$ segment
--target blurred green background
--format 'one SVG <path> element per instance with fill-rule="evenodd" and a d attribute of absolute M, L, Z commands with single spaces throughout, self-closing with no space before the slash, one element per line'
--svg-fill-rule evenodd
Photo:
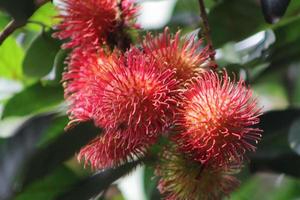
<path fill-rule="evenodd" d="M 154 200 L 160 198 L 157 189 L 152 166 L 142 167 L 125 179 L 115 182 L 119 178 L 133 169 L 138 163 L 131 163 L 116 169 L 95 173 L 79 164 L 74 156 L 77 150 L 102 131 L 89 124 L 81 124 L 65 133 L 64 128 L 68 122 L 61 83 L 61 75 L 65 66 L 64 60 L 69 52 L 60 49 L 61 43 L 50 36 L 54 31 L 50 28 L 58 21 L 54 16 L 58 14 L 53 3 L 49 2 L 39 8 L 34 7 L 31 0 L 0 0 L 0 30 L 3 30 L 13 17 L 22 25 L 1 44 L 0 51 L 0 199 L 33 200 L 67 200 L 104 199 L 119 200 L 123 199 L 134 200 Z M 300 0 L 291 0 L 287 10 L 283 17 L 274 24 L 267 24 L 264 18 L 260 1 L 256 0 L 206 0 L 214 46 L 217 50 L 216 58 L 220 67 L 224 67 L 242 77 L 252 86 L 264 111 L 260 126 L 264 130 L 263 139 L 259 145 L 257 153 L 249 156 L 250 161 L 239 175 L 242 184 L 229 199 L 236 200 L 293 200 L 300 199 L 300 37 Z M 138 21 L 144 29 L 138 31 L 142 36 L 146 31 L 161 32 L 166 25 L 174 32 L 181 28 L 183 35 L 201 35 L 198 0 L 140 0 L 141 9 Z"/>

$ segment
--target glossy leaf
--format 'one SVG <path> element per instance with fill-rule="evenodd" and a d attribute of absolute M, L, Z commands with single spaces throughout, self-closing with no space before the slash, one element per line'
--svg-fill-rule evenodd
<path fill-rule="evenodd" d="M 211 31 L 213 42 L 216 47 L 220 47 L 222 45 L 227 42 L 234 41 L 238 41 L 249 36 L 257 31 L 262 26 L 264 21 L 259 7 L 254 1 L 250 0 L 239 1 L 241 0 L 225 0 L 213 8 L 209 14 L 209 20 L 211 27 Z"/>
<path fill-rule="evenodd" d="M 291 154 L 293 153 L 290 147 L 288 140 L 288 136 L 289 130 L 294 120 L 300 117 L 300 110 L 296 109 L 286 109 L 288 110 L 276 111 L 272 111 L 268 112 L 261 116 L 261 121 L 259 127 L 264 131 L 262 141 L 258 144 L 257 148 L 257 152 L 253 154 L 253 158 L 259 158 L 263 159 L 264 158 L 268 159 L 275 158 L 281 155 L 286 154 Z"/>
<path fill-rule="evenodd" d="M 73 184 L 79 180 L 79 177 L 73 172 L 67 168 L 63 166 L 59 166 L 53 173 L 46 177 L 38 180 L 36 181 L 31 185 L 14 198 L 16 200 L 52 200 L 56 197 L 55 196 L 62 192 L 68 188 Z"/>
<path fill-rule="evenodd" d="M 26 53 L 26 55 L 23 62 L 23 68 L 24 72 L 27 76 L 40 78 L 48 74 L 52 69 L 54 64 L 54 60 L 56 55 L 60 48 L 60 43 L 51 36 L 52 32 L 51 31 L 49 32 L 42 32 L 33 40 Z"/>
<path fill-rule="evenodd" d="M 62 79 L 62 75 L 65 69 L 66 65 L 66 58 L 68 57 L 69 53 L 69 51 L 67 50 L 60 50 L 56 55 L 54 60 L 53 73 L 54 77 L 50 77 L 52 78 L 49 80 L 43 81 L 47 84 L 53 85 L 57 85 L 61 84 Z"/>
<path fill-rule="evenodd" d="M 81 123 L 74 127 L 69 129 L 64 133 L 60 133 L 58 137 L 54 140 L 41 148 L 30 160 L 24 171 L 25 176 L 23 179 L 24 188 L 25 187 L 34 181 L 47 175 L 63 162 L 75 155 L 75 153 L 79 151 L 81 147 L 87 144 L 87 143 L 98 135 L 102 133 L 101 129 L 95 127 L 93 123 Z"/>
<path fill-rule="evenodd" d="M 289 143 L 292 149 L 299 155 L 300 155 L 300 115 L 299 118 L 293 121 L 293 122 L 290 127 L 289 134 L 288 140 L 289 138 Z"/>
<path fill-rule="evenodd" d="M 63 101 L 63 92 L 61 86 L 47 86 L 43 87 L 41 83 L 37 83 L 33 85 L 14 95 L 5 105 L 3 113 L 3 117 L 14 116 L 23 116 L 40 112 L 47 110 L 56 106 Z"/>
<path fill-rule="evenodd" d="M 15 19 L 23 23 L 33 14 L 36 8 L 35 2 L 32 0 L 1 0 L 0 3 L 0 8 L 5 10 L 7 12 Z"/>
<path fill-rule="evenodd" d="M 8 198 L 15 192 L 13 187 L 16 176 L 20 171 L 28 158 L 33 154 L 36 149 L 36 144 L 39 139 L 43 133 L 48 127 L 54 117 L 54 114 L 45 114 L 33 117 L 29 119 L 20 126 L 15 132 L 14 137 L 8 138 L 5 142 L 1 144 L 0 149 L 0 185 L 0 197 L 4 199 Z"/>
<path fill-rule="evenodd" d="M 53 4 L 54 3 L 49 2 L 44 5 L 37 10 L 35 12 L 29 19 L 30 21 L 31 22 L 27 24 L 25 28 L 35 31 L 41 30 L 42 26 L 52 27 L 52 26 L 56 24 L 58 20 L 54 17 L 57 15 L 57 10 Z"/>
<path fill-rule="evenodd" d="M 19 45 L 13 37 L 8 37 L 0 47 L 0 77 L 1 77 L 18 80 L 22 79 L 22 63 L 24 55 L 24 52 L 20 45 Z"/>
<path fill-rule="evenodd" d="M 262 158 L 258 158 L 252 159 L 251 163 L 250 164 L 250 168 L 252 172 L 259 172 L 257 171 L 264 172 L 274 172 L 280 174 L 282 173 L 287 175 L 296 177 L 300 178 L 300 170 L 299 172 L 300 164 L 300 156 L 295 153 L 291 152 L 293 153 L 283 154 L 274 158 L 265 158 L 267 157 Z"/>
<path fill-rule="evenodd" d="M 103 192 L 105 190 L 115 181 L 121 177 L 127 174 L 137 167 L 141 162 L 141 160 L 137 160 L 139 161 L 134 161 L 123 165 L 114 169 L 108 169 L 102 172 L 100 172 L 91 177 L 85 179 L 79 182 L 73 186 L 70 190 L 63 194 L 62 194 L 55 199 L 58 200 L 83 200 L 90 199 L 97 196 Z"/>
<path fill-rule="evenodd" d="M 264 16 L 267 22 L 272 23 L 274 23 L 278 21 L 284 14 L 290 2 L 290 0 L 261 0 L 261 4 Z"/>
<path fill-rule="evenodd" d="M 144 170 L 144 174 L 143 179 L 145 193 L 148 200 L 151 200 L 160 199 L 160 194 L 157 188 L 158 178 L 154 176 L 154 170 L 153 166 L 145 166 Z"/>
<path fill-rule="evenodd" d="M 272 174 L 266 173 L 260 173 L 262 174 L 257 174 L 247 180 L 242 182 L 240 187 L 231 195 L 230 200 L 239 200 L 243 199 L 260 200 L 262 199 L 267 200 L 282 200 L 295 199 L 299 198 L 300 194 L 299 192 L 300 184 L 299 180 L 283 175 Z"/>

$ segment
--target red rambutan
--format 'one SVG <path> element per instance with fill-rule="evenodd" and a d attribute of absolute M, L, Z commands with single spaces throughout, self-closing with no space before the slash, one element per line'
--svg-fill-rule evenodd
<path fill-rule="evenodd" d="M 63 46 L 64 48 L 85 47 L 87 46 L 98 47 L 107 42 L 109 36 L 116 31 L 119 31 L 119 24 L 126 25 L 124 26 L 133 24 L 133 20 L 136 14 L 136 8 L 134 5 L 133 1 L 129 0 L 124 1 L 120 6 L 117 0 L 62 0 L 62 4 L 60 8 L 61 14 L 57 17 L 61 19 L 61 23 L 57 25 L 58 32 L 55 33 L 54 36 L 62 40 L 69 40 Z"/>
<path fill-rule="evenodd" d="M 194 37 L 189 38 L 187 37 L 181 40 L 179 30 L 173 37 L 170 33 L 167 27 L 164 32 L 160 36 L 154 37 L 148 33 L 143 43 L 143 47 L 145 52 L 153 57 L 157 60 L 160 65 L 159 67 L 163 69 L 171 69 L 176 71 L 176 77 L 178 80 L 185 81 L 195 76 L 200 73 L 205 71 L 211 67 L 212 67 L 209 60 L 210 53 L 207 47 L 201 49 L 202 40 L 196 41 L 195 42 Z"/>
<path fill-rule="evenodd" d="M 160 161 L 156 169 L 155 173 L 159 178 L 158 188 L 165 200 L 220 200 L 225 196 L 229 196 L 232 191 L 239 185 L 239 181 L 231 175 L 238 173 L 241 165 L 232 163 L 231 165 L 218 167 L 213 167 L 209 165 L 203 165 L 190 159 L 176 149 L 174 145 L 169 148 L 164 150 L 160 158 Z"/>
<path fill-rule="evenodd" d="M 161 71 L 156 67 L 157 63 L 152 59 L 141 53 L 136 49 L 132 49 L 119 59 L 117 63 L 111 64 L 108 62 L 104 63 L 106 71 L 106 76 L 103 82 L 99 108 L 99 118 L 96 119 L 96 123 L 105 128 L 119 128 L 132 130 L 132 133 L 137 135 L 142 134 L 149 135 L 162 133 L 173 121 L 177 104 L 175 97 L 177 93 L 176 86 L 177 82 L 174 78 L 174 72 L 170 70 Z"/>
<path fill-rule="evenodd" d="M 260 109 L 257 108 L 257 103 L 256 99 L 252 97 L 252 91 L 246 87 L 242 79 L 237 83 L 232 82 L 225 70 L 221 77 L 215 72 L 210 71 L 205 73 L 191 81 L 192 83 L 188 85 L 182 96 L 182 109 L 180 114 L 179 125 L 181 133 L 177 134 L 174 138 L 184 152 L 189 153 L 196 160 L 204 164 L 209 160 L 218 165 L 225 165 L 233 159 L 243 159 L 243 156 L 246 151 L 255 151 L 256 147 L 253 145 L 261 139 L 261 129 L 251 127 L 259 122 Z"/>
<path fill-rule="evenodd" d="M 108 55 L 101 51 L 96 51 L 92 49 L 88 49 L 83 51 L 82 49 L 76 49 L 70 54 L 69 58 L 67 70 L 63 75 L 65 98 L 69 104 L 69 109 L 68 113 L 70 118 L 70 125 L 74 122 L 80 122 L 94 119 L 98 103 L 100 96 L 100 91 L 97 87 L 97 83 L 100 84 L 99 81 L 105 79 L 105 69 L 103 69 L 103 64 L 107 62 L 114 63 L 113 59 L 117 59 L 118 52 L 117 51 L 110 55 Z"/>
<path fill-rule="evenodd" d="M 145 155 L 148 147 L 155 142 L 156 138 L 128 138 L 128 133 L 123 130 L 111 130 L 104 133 L 100 136 L 96 138 L 87 145 L 81 149 L 77 157 L 79 161 L 84 159 L 85 166 L 89 166 L 95 170 L 108 168 L 118 166 L 132 160 L 137 159 Z"/>
<path fill-rule="evenodd" d="M 70 103 L 70 107 L 69 111 L 72 121 L 84 121 L 90 119 L 94 121 L 97 126 L 105 129 L 105 134 L 96 139 L 89 145 L 82 149 L 79 157 L 84 159 L 91 164 L 92 168 L 103 168 L 115 166 L 144 152 L 146 148 L 155 143 L 158 137 L 167 130 L 172 124 L 176 115 L 177 103 L 175 99 L 177 92 L 176 86 L 177 82 L 174 78 L 174 72 L 170 70 L 161 71 L 156 66 L 156 62 L 136 49 L 133 48 L 124 55 L 120 55 L 114 52 L 110 57 L 100 56 L 103 54 L 86 54 L 82 52 L 74 54 L 69 65 L 69 69 L 64 75 L 66 100 Z"/>

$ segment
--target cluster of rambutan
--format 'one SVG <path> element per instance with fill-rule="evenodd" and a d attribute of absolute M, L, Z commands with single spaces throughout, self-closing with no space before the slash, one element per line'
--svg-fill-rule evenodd
<path fill-rule="evenodd" d="M 130 46 L 129 30 L 137 27 L 134 22 L 137 9 L 136 5 L 130 0 L 63 0 L 62 13 L 59 17 L 61 21 L 54 36 L 66 41 L 62 48 L 72 48 L 68 61 L 68 66 L 63 76 L 63 80 L 65 91 L 65 97 L 69 105 L 70 124 L 92 120 L 96 126 L 104 129 L 104 133 L 100 135 L 79 151 L 78 158 L 96 170 L 119 166 L 124 163 L 146 155 L 149 149 L 162 135 L 169 138 L 170 143 L 160 154 L 156 175 L 160 177 L 159 188 L 165 199 L 174 200 L 221 199 L 224 195 L 228 195 L 239 183 L 233 176 L 242 166 L 246 151 L 255 151 L 255 144 L 260 140 L 261 130 L 252 127 L 259 122 L 260 109 L 257 108 L 257 101 L 252 97 L 252 93 L 242 80 L 236 81 L 231 79 L 225 70 L 218 73 L 214 67 L 214 63 L 210 60 L 211 52 L 193 37 L 181 37 L 179 31 L 173 36 L 167 28 L 162 34 L 155 36 L 148 34 L 138 47 Z"/>

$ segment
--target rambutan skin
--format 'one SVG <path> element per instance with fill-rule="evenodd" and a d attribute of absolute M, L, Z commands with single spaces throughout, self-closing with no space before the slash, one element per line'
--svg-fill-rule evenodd
<path fill-rule="evenodd" d="M 209 161 L 213 162 L 217 165 L 226 165 L 231 159 L 242 160 L 246 151 L 255 151 L 256 147 L 253 145 L 260 141 L 262 130 L 252 127 L 259 122 L 260 109 L 257 106 L 257 100 L 252 97 L 252 91 L 246 87 L 243 79 L 235 83 L 231 81 L 225 69 L 221 76 L 212 71 L 207 72 L 196 78 L 187 85 L 186 89 L 182 94 L 182 106 L 178 123 L 180 133 L 174 136 L 174 139 L 180 147 L 182 151 L 191 155 L 195 160 L 204 164 Z"/>
<path fill-rule="evenodd" d="M 181 39 L 179 30 L 173 37 L 167 27 L 163 33 L 155 37 L 150 34 L 148 34 L 143 42 L 143 47 L 145 52 L 155 58 L 158 62 L 161 69 L 171 69 L 176 71 L 176 78 L 182 82 L 196 76 L 200 73 L 206 71 L 214 66 L 209 59 L 210 53 L 207 47 L 201 49 L 202 42 L 201 40 L 195 41 L 193 37 L 188 38 L 188 37 Z"/>
<path fill-rule="evenodd" d="M 98 104 L 100 96 L 100 91 L 97 85 L 102 84 L 98 82 L 104 79 L 105 75 L 103 67 L 103 63 L 108 62 L 112 62 L 120 52 L 115 52 L 112 54 L 108 55 L 101 51 L 97 51 L 94 49 L 87 49 L 83 50 L 79 48 L 74 50 L 70 55 L 68 59 L 68 65 L 66 71 L 63 75 L 63 83 L 66 102 L 69 104 L 69 108 L 68 112 L 70 120 L 70 124 L 84 121 L 93 120 L 97 111 Z"/>
<path fill-rule="evenodd" d="M 98 48 L 102 45 L 107 43 L 108 37 L 113 33 L 118 30 L 120 24 L 125 25 L 135 24 L 132 22 L 136 14 L 137 9 L 134 5 L 133 1 L 127 0 L 119 6 L 117 0 L 62 0 L 62 4 L 63 4 L 60 8 L 61 14 L 57 17 L 62 20 L 61 23 L 57 25 L 56 29 L 59 31 L 54 34 L 54 36 L 62 40 L 70 40 L 64 44 L 62 48 L 86 47 L 86 46 Z M 124 9 L 124 12 L 120 11 Z"/>
<path fill-rule="evenodd" d="M 85 167 L 89 167 L 93 170 L 105 169 L 118 166 L 130 161 L 143 157 L 146 153 L 149 146 L 153 141 L 148 140 L 156 140 L 156 138 L 144 138 L 148 141 L 146 141 L 140 138 L 135 138 L 135 139 L 123 137 L 129 134 L 122 130 L 114 130 L 112 131 L 107 131 L 93 140 L 87 145 L 81 149 L 77 157 L 79 161 L 84 160 Z"/>
<path fill-rule="evenodd" d="M 102 53 L 78 52 L 72 56 L 69 64 L 68 71 L 63 75 L 64 81 L 66 99 L 69 104 L 69 114 L 71 119 L 71 123 L 89 120 L 93 120 L 96 126 L 101 127 L 105 129 L 105 134 L 99 138 L 94 140 L 91 144 L 81 150 L 79 158 L 83 158 L 95 169 L 101 169 L 109 167 L 113 167 L 142 154 L 151 145 L 155 143 L 158 137 L 169 129 L 176 117 L 177 104 L 176 97 L 178 93 L 176 86 L 177 82 L 174 78 L 174 72 L 170 70 L 166 70 L 163 72 L 156 67 L 156 62 L 151 58 L 143 54 L 138 50 L 133 48 L 122 56 L 119 52 L 114 52 L 109 56 L 102 56 Z"/>
<path fill-rule="evenodd" d="M 170 70 L 166 70 L 162 72 L 156 67 L 156 62 L 152 59 L 134 49 L 126 53 L 126 54 L 123 58 L 119 59 L 118 63 L 112 65 L 108 63 L 106 77 L 101 88 L 102 91 L 99 106 L 99 112 L 101 115 L 95 121 L 97 125 L 107 128 L 115 129 L 116 128 L 133 130 L 130 134 L 138 136 L 139 135 L 144 134 L 148 136 L 160 134 L 168 129 L 168 128 L 175 118 L 177 106 L 176 97 L 178 92 L 176 86 L 177 82 L 174 78 L 174 72 Z"/>
<path fill-rule="evenodd" d="M 184 154 L 178 150 L 176 146 L 174 145 L 165 149 L 160 157 L 160 161 L 156 169 L 155 173 L 159 178 L 158 188 L 165 200 L 221 200 L 225 196 L 229 196 L 232 191 L 238 187 L 239 181 L 231 175 L 238 173 L 240 169 L 240 165 L 235 165 L 234 163 L 225 167 L 224 166 L 216 168 L 209 165 L 203 165 L 190 159 Z"/>

